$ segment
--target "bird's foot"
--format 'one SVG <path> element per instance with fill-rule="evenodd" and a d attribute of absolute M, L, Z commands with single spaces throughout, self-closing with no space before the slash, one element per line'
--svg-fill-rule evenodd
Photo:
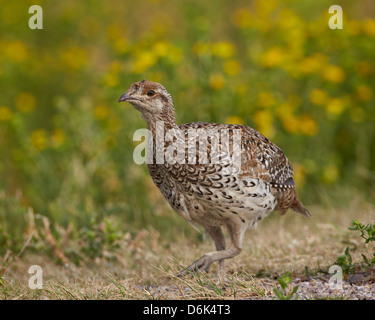
<path fill-rule="evenodd" d="M 177 275 L 179 277 L 181 277 L 189 274 L 196 273 L 201 272 L 199 271 L 204 271 L 208 272 L 209 268 L 211 265 L 213 261 L 211 257 L 208 255 L 204 255 L 199 259 L 194 262 L 189 266 L 180 271 Z"/>

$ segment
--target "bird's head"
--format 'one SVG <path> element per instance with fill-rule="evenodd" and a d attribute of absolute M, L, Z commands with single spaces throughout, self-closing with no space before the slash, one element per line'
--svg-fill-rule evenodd
<path fill-rule="evenodd" d="M 126 101 L 133 105 L 136 109 L 140 111 L 145 119 L 147 120 L 160 118 L 160 115 L 174 114 L 173 102 L 171 96 L 163 86 L 159 83 L 153 82 L 147 80 L 143 80 L 132 84 L 128 90 L 119 98 L 118 102 Z"/>

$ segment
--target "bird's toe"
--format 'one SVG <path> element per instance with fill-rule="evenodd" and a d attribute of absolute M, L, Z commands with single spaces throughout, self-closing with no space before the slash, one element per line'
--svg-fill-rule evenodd
<path fill-rule="evenodd" d="M 210 267 L 212 263 L 213 262 L 211 257 L 207 255 L 204 255 L 199 259 L 192 263 L 191 265 L 186 268 L 185 268 L 178 273 L 177 276 L 180 277 L 184 276 L 190 273 L 196 273 L 201 271 L 205 271 L 208 272 Z"/>

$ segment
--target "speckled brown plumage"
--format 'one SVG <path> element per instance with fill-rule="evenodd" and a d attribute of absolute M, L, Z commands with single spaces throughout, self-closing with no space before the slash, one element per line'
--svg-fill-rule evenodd
<path fill-rule="evenodd" d="M 175 211 L 194 226 L 202 226 L 215 242 L 216 250 L 203 256 L 181 272 L 182 275 L 197 269 L 207 271 L 214 261 L 219 261 L 221 277 L 224 273 L 224 259 L 232 258 L 241 252 L 243 235 L 246 229 L 254 227 L 275 209 L 283 214 L 290 208 L 304 216 L 311 216 L 297 197 L 293 175 L 293 167 L 281 149 L 256 130 L 243 125 L 196 122 L 180 125 L 176 125 L 173 103 L 170 95 L 162 85 L 148 81 L 142 81 L 133 84 L 126 93 L 121 96 L 119 101 L 128 101 L 141 112 L 152 135 L 155 148 L 162 148 L 165 162 L 158 164 L 154 151 L 152 162 L 148 164 L 149 173 L 153 181 Z M 198 132 L 220 132 L 219 150 L 214 148 L 214 138 L 207 137 L 207 157 L 205 162 L 199 151 L 198 137 L 189 135 L 191 131 Z M 175 132 L 177 138 L 159 143 L 156 139 L 156 131 L 161 122 L 164 132 Z M 231 236 L 231 243 L 227 248 L 221 226 L 226 226 Z M 173 163 L 178 150 L 184 150 L 177 164 Z M 233 161 L 235 155 L 240 157 L 240 163 L 237 169 Z M 192 152 L 187 150 L 187 146 L 197 146 Z M 240 134 L 240 146 L 234 143 Z M 177 151 L 167 153 L 173 146 Z M 215 162 L 216 159 L 223 159 Z"/>

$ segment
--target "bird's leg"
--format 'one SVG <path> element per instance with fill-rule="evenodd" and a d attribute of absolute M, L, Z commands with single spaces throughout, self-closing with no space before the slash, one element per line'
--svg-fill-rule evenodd
<path fill-rule="evenodd" d="M 217 251 L 221 251 L 225 250 L 226 245 L 224 235 L 222 230 L 220 226 L 205 226 L 205 230 L 208 234 L 213 240 Z M 191 271 L 203 270 L 208 271 L 210 265 L 215 261 L 210 262 L 210 258 L 204 256 L 208 256 L 205 255 L 200 259 L 196 261 L 184 270 L 179 273 L 178 276 L 186 275 Z M 224 264 L 224 259 L 218 261 L 219 263 L 219 270 L 218 275 L 224 277 L 225 273 Z"/>
<path fill-rule="evenodd" d="M 221 261 L 225 259 L 231 258 L 237 255 L 241 252 L 243 239 L 243 235 L 246 230 L 247 226 L 238 224 L 228 224 L 227 226 L 229 231 L 231 235 L 232 242 L 228 248 L 218 251 L 211 252 L 204 255 L 178 274 L 178 276 L 182 276 L 186 275 L 190 272 L 203 271 L 201 270 L 207 271 L 212 263 L 216 261 Z M 217 232 L 212 231 L 212 233 L 216 235 L 219 240 L 223 236 L 221 231 L 221 235 Z M 218 243 L 224 244 L 218 240 L 217 239 Z"/>
<path fill-rule="evenodd" d="M 207 226 L 206 231 L 210 236 L 213 240 L 217 251 L 221 251 L 225 250 L 226 246 L 225 239 L 223 232 L 220 226 L 218 227 L 208 227 Z M 224 264 L 225 266 L 225 260 L 223 259 L 218 261 L 219 265 L 219 267 L 218 276 L 220 280 L 224 280 L 225 276 L 225 269 Z"/>

